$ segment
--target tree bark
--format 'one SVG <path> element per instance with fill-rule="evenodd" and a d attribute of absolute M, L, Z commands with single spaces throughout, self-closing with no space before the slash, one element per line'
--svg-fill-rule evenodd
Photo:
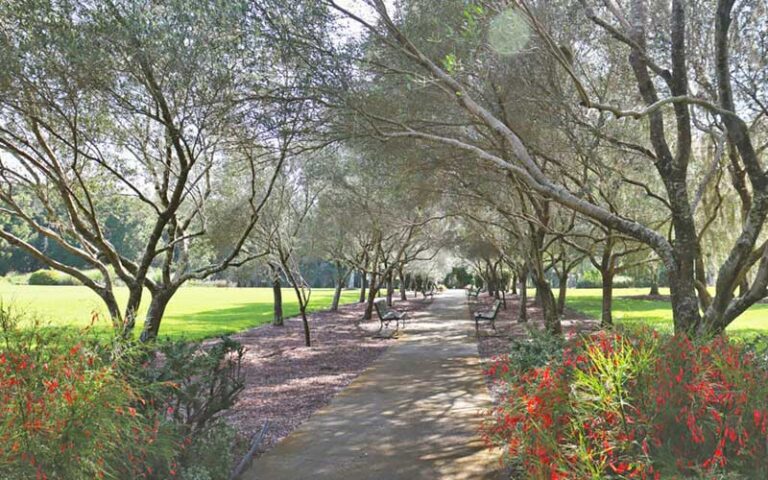
<path fill-rule="evenodd" d="M 277 268 L 271 265 L 270 267 L 273 278 L 272 279 L 273 301 L 273 326 L 283 326 L 284 324 L 283 312 L 282 291 L 280 277 Z"/>
<path fill-rule="evenodd" d="M 518 319 L 518 323 L 523 323 L 527 322 L 527 278 L 528 274 L 526 268 L 519 274 L 520 288 L 520 309 Z"/>
<path fill-rule="evenodd" d="M 612 302 L 613 284 L 614 272 L 611 270 L 601 271 L 602 283 L 602 301 L 601 322 L 601 326 L 608 327 L 613 325 L 612 314 Z"/>
<path fill-rule="evenodd" d="M 649 295 L 652 296 L 659 296 L 660 294 L 658 278 L 658 272 L 655 268 L 652 272 L 651 279 L 651 285 Z"/>
<path fill-rule="evenodd" d="M 306 300 L 299 286 L 298 286 L 294 280 L 292 283 L 299 305 L 303 328 L 304 333 L 305 347 L 311 347 L 311 338 L 310 329 L 306 313 L 307 303 L 306 305 Z"/>
<path fill-rule="evenodd" d="M 378 289 L 377 286 L 377 281 L 378 281 L 376 273 L 371 274 L 370 286 L 368 292 L 368 298 L 366 307 L 363 318 L 365 320 L 369 320 L 371 319 Z"/>
<path fill-rule="evenodd" d="M 390 271 L 387 277 L 387 285 L 386 302 L 388 307 L 392 307 L 392 303 L 394 291 L 394 272 Z"/>
<path fill-rule="evenodd" d="M 129 335 L 134 329 L 137 317 L 137 313 L 142 299 L 143 291 L 143 285 L 139 283 L 138 285 L 129 286 L 129 296 L 124 313 L 124 320 L 125 324 L 124 329 L 124 335 Z M 114 298 L 113 292 L 110 295 Z M 111 309 L 113 307 L 107 307 Z M 110 303 L 105 299 L 106 302 Z"/>
<path fill-rule="evenodd" d="M 307 347 L 311 347 L 310 329 L 306 313 L 306 305 L 301 305 L 300 308 L 301 314 L 304 333 L 305 345 Z"/>
<path fill-rule="evenodd" d="M 365 270 L 361 270 L 361 285 L 359 298 L 358 303 L 362 303 L 365 302 L 366 298 L 367 276 Z"/>
<path fill-rule="evenodd" d="M 341 295 L 343 289 L 353 269 L 345 269 L 346 271 L 343 270 L 341 265 L 337 261 L 336 266 L 336 284 L 333 298 L 331 306 L 331 311 L 338 311 Z"/>
<path fill-rule="evenodd" d="M 545 322 L 545 327 L 547 332 L 554 335 L 558 335 L 562 333 L 562 328 L 560 320 L 557 314 L 556 302 L 551 288 L 544 275 L 534 275 L 534 279 L 536 283 L 537 291 Z"/>
<path fill-rule="evenodd" d="M 159 333 L 160 324 L 168 304 L 178 287 L 172 287 L 151 292 L 152 298 L 145 318 L 144 327 L 140 337 L 140 341 L 145 343 L 155 340 Z"/>
<path fill-rule="evenodd" d="M 559 289 L 557 303 L 557 314 L 561 317 L 563 315 L 566 302 L 568 273 L 562 273 L 558 276 L 559 282 Z"/>
<path fill-rule="evenodd" d="M 399 273 L 400 287 L 400 297 L 401 301 L 406 301 L 407 299 L 406 282 L 404 274 L 402 269 L 400 269 L 398 273 Z"/>
<path fill-rule="evenodd" d="M 331 311 L 338 311 L 340 300 L 341 295 L 343 287 L 344 279 L 338 279 L 335 289 L 331 307 Z"/>
<path fill-rule="evenodd" d="M 542 305 L 541 293 L 538 287 L 538 282 L 537 282 L 534 277 L 534 283 L 535 289 L 533 305 L 535 307 L 541 307 Z"/>

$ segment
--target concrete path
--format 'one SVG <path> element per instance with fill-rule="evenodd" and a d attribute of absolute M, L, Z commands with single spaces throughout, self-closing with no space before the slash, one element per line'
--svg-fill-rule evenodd
<path fill-rule="evenodd" d="M 292 434 L 257 460 L 243 478 L 249 480 L 494 480 L 502 478 L 498 472 L 498 456 L 486 449 L 479 436 L 480 412 L 491 404 L 482 375 L 472 323 L 469 319 L 464 291 L 448 291 L 435 297 L 429 309 L 411 320 L 404 335 L 356 380 Z"/>

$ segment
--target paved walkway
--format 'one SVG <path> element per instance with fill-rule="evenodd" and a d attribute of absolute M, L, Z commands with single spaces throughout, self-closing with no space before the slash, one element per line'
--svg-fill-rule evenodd
<path fill-rule="evenodd" d="M 257 459 L 243 478 L 251 480 L 494 480 L 499 478 L 497 456 L 485 449 L 478 433 L 480 411 L 491 406 L 482 375 L 472 323 L 468 318 L 464 291 L 448 291 L 435 297 L 429 309 L 413 319 L 406 329 L 406 333 L 365 372 L 321 410 L 272 450 Z"/>

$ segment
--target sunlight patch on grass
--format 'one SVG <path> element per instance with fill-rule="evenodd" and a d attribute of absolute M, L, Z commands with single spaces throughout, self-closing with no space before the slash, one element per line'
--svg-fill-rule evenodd
<path fill-rule="evenodd" d="M 669 302 L 634 299 L 628 297 L 648 294 L 648 288 L 640 289 L 614 289 L 613 312 L 614 323 L 635 326 L 649 326 L 658 330 L 669 332 L 673 330 L 672 313 Z M 744 313 L 727 328 L 728 333 L 735 336 L 747 336 L 759 333 L 768 333 L 768 304 L 757 304 Z M 567 303 L 568 307 L 581 312 L 596 319 L 600 319 L 602 298 L 600 289 L 569 289 Z M 661 295 L 669 295 L 669 289 L 661 289 Z"/>
<path fill-rule="evenodd" d="M 235 333 L 270 322 L 272 318 L 272 292 L 270 288 L 223 288 L 190 286 L 181 288 L 170 302 L 159 333 L 163 337 L 197 339 Z M 107 329 L 108 321 L 102 301 L 88 288 L 80 286 L 36 286 L 4 284 L 0 282 L 0 301 L 36 317 L 41 321 L 55 326 L 81 328 L 88 324 L 94 311 L 99 313 L 101 328 Z M 313 289 L 309 307 L 310 311 L 324 310 L 330 307 L 333 294 L 333 289 Z M 283 289 L 284 311 L 286 317 L 297 315 L 300 311 L 292 289 Z M 356 290 L 345 290 L 342 295 L 342 303 L 353 303 L 360 293 Z M 120 287 L 117 291 L 118 301 L 123 302 L 127 300 L 127 289 Z M 146 291 L 142 307 L 139 313 L 141 319 L 149 303 L 150 295 Z"/>

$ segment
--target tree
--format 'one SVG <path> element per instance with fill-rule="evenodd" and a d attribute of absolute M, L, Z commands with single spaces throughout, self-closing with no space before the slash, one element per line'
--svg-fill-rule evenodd
<path fill-rule="evenodd" d="M 49 4 L 12 1 L 0 5 L 0 57 L 6 66 L 0 76 L 0 199 L 2 213 L 25 223 L 31 230 L 76 258 L 79 263 L 59 261 L 8 229 L 0 230 L 0 237 L 47 266 L 73 276 L 101 297 L 114 321 L 130 332 L 145 289 L 152 295 L 141 338 L 146 341 L 156 337 L 165 308 L 177 289 L 189 280 L 202 279 L 261 255 L 242 247 L 256 224 L 289 149 L 284 126 L 297 123 L 302 107 L 270 100 L 282 91 L 295 91 L 304 79 L 271 83 L 265 65 L 275 64 L 268 48 L 252 35 L 260 18 L 244 3 L 199 1 L 156 4 L 148 16 L 144 5 L 133 1 L 112 1 L 93 4 L 63 0 Z M 209 245 L 211 211 L 226 204 L 217 194 L 227 189 L 235 176 L 243 177 L 238 225 L 229 249 L 212 254 Z M 142 242 L 139 252 L 119 248 L 106 236 L 117 201 L 146 219 L 146 231 L 131 232 Z M 113 291 L 117 277 L 128 286 L 129 298 L 121 310 Z M 104 281 L 91 279 L 78 269 L 82 265 L 99 270 Z M 253 97 L 253 92 L 273 92 L 271 96 Z M 158 268 L 157 278 L 149 274 L 151 268 Z"/>
<path fill-rule="evenodd" d="M 559 2 L 541 2 L 532 6 L 522 0 L 511 4 L 512 14 L 525 19 L 533 35 L 529 39 L 545 56 L 525 52 L 512 59 L 507 52 L 490 51 L 475 39 L 463 45 L 455 33 L 448 42 L 427 42 L 412 25 L 436 13 L 434 2 L 406 2 L 394 18 L 382 0 L 370 1 L 378 20 L 369 22 L 332 0 L 325 3 L 367 28 L 377 49 L 390 52 L 389 64 L 369 69 L 389 71 L 404 78 L 420 78 L 444 98 L 444 110 L 456 114 L 455 104 L 467 121 L 449 125 L 434 120 L 423 122 L 406 115 L 390 117 L 370 115 L 366 118 L 381 138 L 408 139 L 454 147 L 515 177 L 526 188 L 653 249 L 664 264 L 669 277 L 675 330 L 695 335 L 721 332 L 733 319 L 765 295 L 768 282 L 768 248 L 758 242 L 768 209 L 768 186 L 753 132 L 749 127 L 764 113 L 761 90 L 756 86 L 766 55 L 755 55 L 748 43 L 755 40 L 751 32 L 743 37 L 728 34 L 734 21 L 749 33 L 756 17 L 745 13 L 733 15 L 733 0 L 710 2 L 696 12 L 684 0 L 672 0 L 670 8 L 656 2 L 651 9 L 644 0 L 631 0 L 627 14 L 610 3 L 598 6 L 586 1 L 580 10 L 589 23 L 579 21 Z M 476 75 L 478 71 L 511 72 L 502 65 L 530 61 L 534 56 L 542 66 L 539 71 L 558 94 L 552 103 L 567 108 L 578 102 L 586 112 L 607 112 L 619 122 L 648 122 L 646 142 L 636 143 L 633 138 L 612 140 L 645 156 L 662 185 L 661 194 L 648 190 L 662 200 L 670 216 L 671 239 L 650 226 L 585 198 L 567 176 L 554 175 L 543 168 L 543 158 L 559 159 L 545 150 L 532 150 L 524 131 L 517 131 L 504 118 L 502 106 L 490 101 L 494 75 Z M 730 246 L 728 257 L 720 266 L 714 299 L 708 294 L 701 247 L 701 232 L 689 193 L 697 180 L 691 173 L 695 120 L 701 116 L 720 120 L 710 125 L 723 133 L 734 178 L 731 186 L 744 194 L 746 219 L 737 240 Z M 605 85 L 606 72 L 633 81 L 641 107 L 629 110 L 612 105 L 625 103 L 626 85 L 608 86 L 601 102 L 586 85 Z M 709 71 L 711 80 L 698 95 L 691 95 L 690 82 L 694 64 L 699 73 Z M 498 12 L 483 8 L 469 12 L 473 27 Z M 754 267 L 754 278 L 745 295 L 734 297 L 736 288 Z M 714 50 L 696 49 L 706 43 L 708 27 L 714 26 Z M 745 65 L 743 73 L 732 73 L 732 56 Z M 439 5 L 459 17 L 463 4 Z M 616 53 L 621 50 L 630 53 L 627 64 Z M 489 138 L 501 140 L 493 148 L 484 141 Z M 691 51 L 696 51 L 702 59 L 691 63 Z M 752 191 L 742 188 L 739 179 L 748 181 Z M 568 44 L 589 52 L 572 52 Z M 665 34 L 671 43 L 655 40 Z M 662 26 L 662 18 L 669 19 L 668 28 Z M 733 82 L 745 86 L 734 91 Z"/>

